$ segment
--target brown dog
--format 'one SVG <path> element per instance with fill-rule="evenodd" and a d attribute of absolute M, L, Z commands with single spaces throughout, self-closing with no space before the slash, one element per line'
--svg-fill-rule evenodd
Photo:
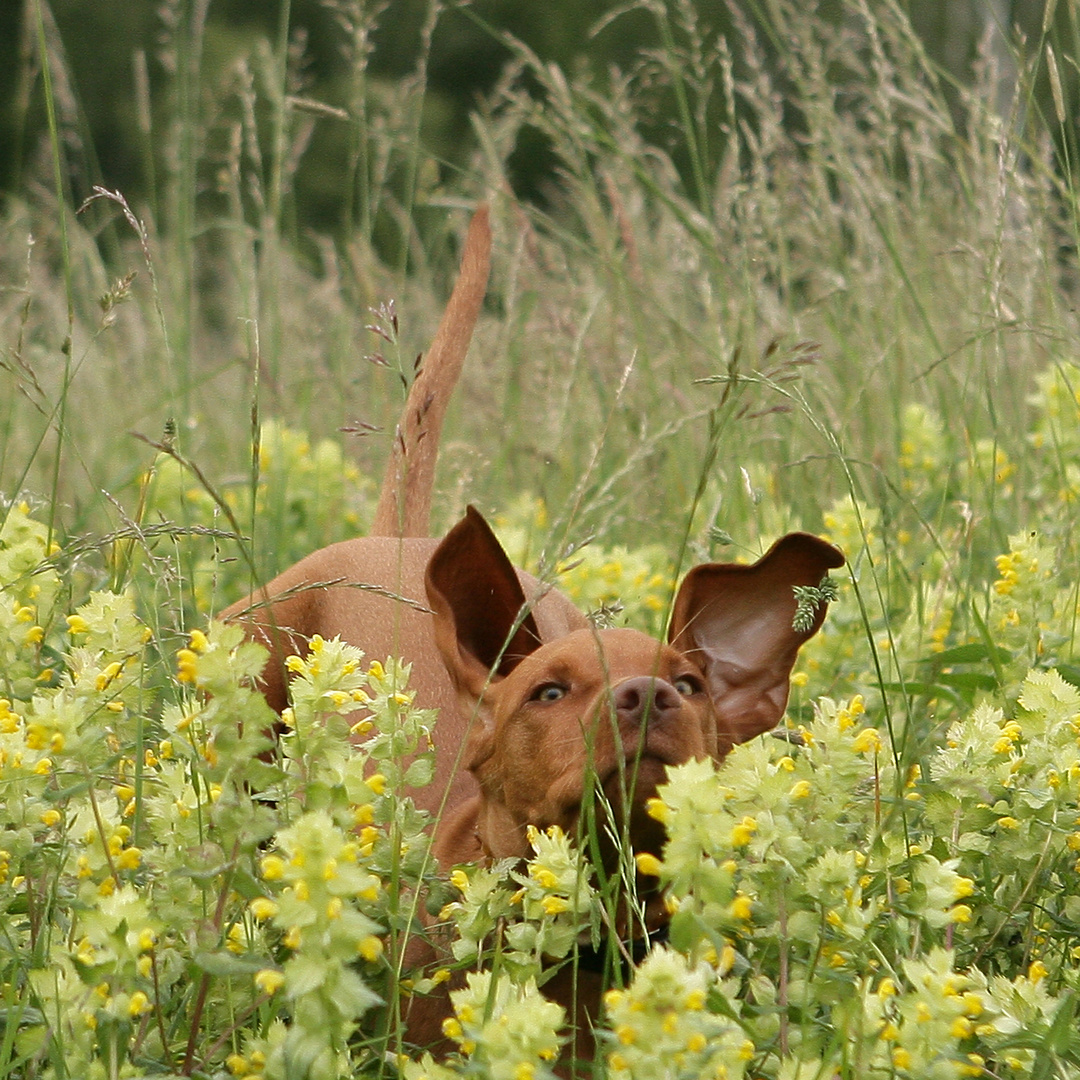
<path fill-rule="evenodd" d="M 278 711 L 287 704 L 283 658 L 304 648 L 312 635 L 340 636 L 375 659 L 393 655 L 412 662 L 417 705 L 438 708 L 435 782 L 416 799 L 429 812 L 443 811 L 435 829 L 434 851 L 444 869 L 460 862 L 527 855 L 526 827 L 557 825 L 572 834 L 596 782 L 618 818 L 616 834 L 628 835 L 635 850 L 659 852 L 663 833 L 643 809 L 670 766 L 707 755 L 719 761 L 732 746 L 773 728 L 783 716 L 796 650 L 821 627 L 826 604 L 819 604 L 809 625 L 796 632 L 794 586 L 815 586 L 844 559 L 830 544 L 808 534 L 788 534 L 754 565 L 706 564 L 689 571 L 675 598 L 667 645 L 632 629 L 596 630 L 566 598 L 513 567 L 484 520 L 473 508 L 440 542 L 426 538 L 439 431 L 486 289 L 490 241 L 486 209 L 480 208 L 469 229 L 461 273 L 431 349 L 408 397 L 371 536 L 332 545 L 305 558 L 224 617 L 243 620 L 273 651 L 264 676 L 267 699 Z M 410 1026 L 410 1037 L 428 1038 Z"/>

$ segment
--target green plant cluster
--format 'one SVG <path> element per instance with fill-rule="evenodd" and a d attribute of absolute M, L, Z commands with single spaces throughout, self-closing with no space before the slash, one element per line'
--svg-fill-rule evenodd
<path fill-rule="evenodd" d="M 0 702 L 1 853 L 6 1074 L 32 1076 L 179 1074 L 267 1079 L 388 1074 L 543 1080 L 562 1053 L 564 1012 L 541 996 L 554 971 L 602 945 L 642 902 L 592 874 L 585 838 L 532 832 L 530 860 L 437 873 L 429 851 L 429 821 L 407 794 L 432 779 L 433 716 L 413 709 L 406 668 L 315 637 L 307 657 L 290 657 L 291 702 L 272 741 L 273 716 L 253 686 L 266 653 L 229 626 L 190 631 L 181 649 L 162 644 L 124 593 L 96 592 L 65 618 L 66 584 L 47 530 L 23 504 L 8 506 L 0 539 L 3 696 Z M 661 857 L 641 856 L 636 871 L 662 883 L 671 932 L 631 974 L 612 963 L 594 1071 L 614 1078 L 874 1076 L 1074 1076 L 1080 1062 L 1074 1019 L 1080 978 L 1080 691 L 1072 680 L 1077 587 L 1059 553 L 1072 503 L 1067 449 L 1080 427 L 1080 370 L 1061 366 L 1038 380 L 1030 441 L 1049 495 L 1042 531 L 1019 533 L 987 560 L 983 587 L 949 579 L 947 542 L 918 525 L 915 501 L 887 535 L 879 512 L 850 497 L 824 512 L 826 531 L 849 555 L 826 626 L 800 657 L 786 731 L 737 748 L 721 765 L 694 760 L 676 769 L 649 808 L 670 835 Z M 672 573 L 654 548 L 625 553 L 589 545 L 565 559 L 561 578 L 607 607 Z M 408 1042 L 400 1011 L 413 995 L 446 994 L 454 968 L 472 972 L 449 996 L 452 1012 L 443 1029 L 455 1051 L 441 1063 Z M 923 406 L 907 411 L 903 466 L 919 493 L 942 471 L 941 422 Z M 527 500 L 498 523 L 524 559 L 547 527 L 542 503 Z M 350 480 L 337 458 L 315 468 L 320 491 Z M 1000 487 L 1013 479 L 1007 459 L 976 447 Z M 887 574 L 888 567 L 921 563 L 934 567 L 919 583 Z M 213 516 L 215 499 L 189 489 L 185 505 Z M 436 927 L 443 952 L 416 950 Z M 296 513 L 307 514 L 302 475 Z M 275 499 L 273 474 L 259 497 Z"/>

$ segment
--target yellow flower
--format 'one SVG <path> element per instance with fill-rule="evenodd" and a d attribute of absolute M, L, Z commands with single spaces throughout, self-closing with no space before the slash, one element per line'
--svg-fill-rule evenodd
<path fill-rule="evenodd" d="M 740 892 L 736 896 L 730 905 L 729 912 L 732 918 L 743 921 L 749 921 L 752 915 L 752 902 L 750 897 Z"/>
<path fill-rule="evenodd" d="M 369 962 L 374 962 L 383 954 L 383 943 L 381 939 L 373 935 L 369 935 L 361 940 L 358 945 L 358 950 L 363 959 Z M 449 978 L 449 973 L 445 972 L 445 977 Z"/>
<path fill-rule="evenodd" d="M 964 877 L 958 877 L 954 885 L 953 894 L 955 899 L 959 900 L 972 895 L 974 892 L 974 880 Z"/>
<path fill-rule="evenodd" d="M 950 1028 L 950 1034 L 954 1039 L 961 1040 L 967 1038 L 973 1033 L 974 1026 L 970 1020 L 965 1017 L 957 1017 L 953 1022 Z"/>
<path fill-rule="evenodd" d="M 69 615 L 66 619 L 69 634 L 73 635 L 84 634 L 88 633 L 90 629 L 89 625 L 83 617 L 78 615 Z"/>
<path fill-rule="evenodd" d="M 283 973 L 274 969 L 262 969 L 255 974 L 254 981 L 257 988 L 267 995 L 273 995 L 285 982 L 285 977 Z"/>
<path fill-rule="evenodd" d="M 638 871 L 645 876 L 654 877 L 659 877 L 661 873 L 662 865 L 659 859 L 651 853 L 647 852 L 642 852 L 636 856 L 636 863 Z"/>
<path fill-rule="evenodd" d="M 755 819 L 749 816 L 745 816 L 740 823 L 734 826 L 731 835 L 731 842 L 732 846 L 737 848 L 747 846 L 750 842 L 754 833 L 758 827 Z"/>
<path fill-rule="evenodd" d="M 262 876 L 265 880 L 271 881 L 283 879 L 285 868 L 285 862 L 277 855 L 266 855 L 261 861 L 260 867 Z"/>
<path fill-rule="evenodd" d="M 264 921 L 272 917 L 278 913 L 278 904 L 271 899 L 266 897 L 257 897 L 249 904 L 249 909 L 253 917 L 258 921 Z"/>
<path fill-rule="evenodd" d="M 138 868 L 141 862 L 142 854 L 141 850 L 136 847 L 130 847 L 123 850 L 118 857 L 116 864 L 118 869 L 127 870 L 133 870 Z"/>
<path fill-rule="evenodd" d="M 646 801 L 646 811 L 649 816 L 663 824 L 667 824 L 671 816 L 671 812 L 668 806 L 663 800 L 658 797 L 652 797 Z"/>
<path fill-rule="evenodd" d="M 548 896 L 543 899 L 542 904 L 543 909 L 546 915 L 551 916 L 555 916 L 570 910 L 570 906 L 567 900 L 561 897 L 555 896 Z"/>
<path fill-rule="evenodd" d="M 882 747 L 880 736 L 878 730 L 872 727 L 862 729 L 852 742 L 852 750 L 857 753 L 879 752 Z"/>
<path fill-rule="evenodd" d="M 134 1018 L 141 1016 L 150 1010 L 150 1002 L 145 993 L 141 991 L 137 991 L 131 996 L 128 1008 L 129 1015 Z"/>
<path fill-rule="evenodd" d="M 812 790 L 809 780 L 800 780 L 793 785 L 789 793 L 791 799 L 796 800 L 808 797 Z"/>
<path fill-rule="evenodd" d="M 1027 975 L 1028 979 L 1033 983 L 1037 983 L 1047 976 L 1048 970 L 1044 964 L 1039 960 L 1034 960 L 1029 967 Z"/>

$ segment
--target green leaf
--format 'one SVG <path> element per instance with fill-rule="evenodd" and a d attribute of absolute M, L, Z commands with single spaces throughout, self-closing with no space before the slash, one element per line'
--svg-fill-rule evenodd
<path fill-rule="evenodd" d="M 1006 664 L 1012 661 L 1012 654 L 1005 648 L 978 642 L 957 646 L 919 659 L 916 663 L 931 664 L 937 666 L 946 666 L 962 663 L 977 663 L 989 660 L 1001 664 Z"/>
<path fill-rule="evenodd" d="M 237 954 L 224 950 L 217 951 L 196 951 L 191 959 L 199 969 L 207 974 L 218 977 L 242 976 L 251 975 L 273 964 L 269 957 Z"/>

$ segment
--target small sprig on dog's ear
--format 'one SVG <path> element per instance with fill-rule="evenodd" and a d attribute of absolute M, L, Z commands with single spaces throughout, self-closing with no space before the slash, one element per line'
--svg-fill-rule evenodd
<path fill-rule="evenodd" d="M 839 595 L 837 587 L 827 573 L 817 586 L 792 586 L 797 603 L 796 611 L 792 621 L 792 629 L 797 633 L 807 633 L 813 628 L 816 611 L 820 605 L 836 601 Z"/>

